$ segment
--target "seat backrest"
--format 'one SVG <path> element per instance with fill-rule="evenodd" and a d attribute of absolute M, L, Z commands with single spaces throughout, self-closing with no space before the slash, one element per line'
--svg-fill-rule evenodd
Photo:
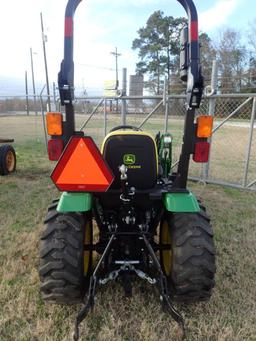
<path fill-rule="evenodd" d="M 119 166 L 125 164 L 128 169 L 128 178 L 129 186 L 142 190 L 154 188 L 157 182 L 158 163 L 157 147 L 154 138 L 149 134 L 144 132 L 128 131 L 126 130 L 122 131 L 118 130 L 107 135 L 102 146 L 102 154 L 110 167 L 115 177 L 115 179 L 111 187 L 112 189 L 116 189 L 120 188 L 120 177 Z"/>

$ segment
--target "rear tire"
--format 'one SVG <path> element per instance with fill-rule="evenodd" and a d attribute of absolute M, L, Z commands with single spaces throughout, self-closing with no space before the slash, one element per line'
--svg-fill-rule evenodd
<path fill-rule="evenodd" d="M 43 300 L 52 301 L 59 304 L 73 304 L 81 302 L 88 287 L 92 264 L 92 251 L 84 248 L 92 245 L 92 220 L 90 216 L 79 213 L 59 213 L 56 211 L 58 202 L 55 201 L 50 207 L 45 221 L 46 228 L 41 237 L 40 260 L 39 272 L 41 283 L 41 292 Z"/>
<path fill-rule="evenodd" d="M 0 175 L 4 176 L 9 174 L 15 171 L 16 169 L 16 154 L 14 148 L 10 145 L 7 144 L 5 145 L 0 146 Z"/>
<path fill-rule="evenodd" d="M 168 244 L 171 248 L 168 250 L 160 251 L 160 259 L 163 271 L 167 277 L 169 286 L 174 298 L 179 301 L 196 301 L 205 300 L 210 298 L 215 284 L 214 277 L 216 269 L 215 264 L 215 248 L 213 238 L 213 233 L 209 218 L 202 208 L 200 213 L 179 213 L 171 214 L 167 212 L 161 223 L 160 230 L 160 244 Z"/>

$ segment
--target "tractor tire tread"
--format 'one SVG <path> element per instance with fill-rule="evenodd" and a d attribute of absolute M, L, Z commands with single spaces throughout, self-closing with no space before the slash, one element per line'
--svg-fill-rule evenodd
<path fill-rule="evenodd" d="M 210 219 L 203 208 L 199 213 L 178 213 L 170 215 L 169 222 L 171 229 L 171 236 L 173 243 L 173 264 L 171 280 L 174 298 L 180 301 L 197 301 L 209 299 L 212 293 L 212 290 L 215 284 L 214 277 L 216 271 L 215 258 L 216 253 L 213 238 L 213 231 L 210 223 Z"/>
<path fill-rule="evenodd" d="M 83 228 L 86 224 L 81 213 L 59 213 L 56 211 L 57 205 L 57 201 L 49 207 L 47 216 L 45 220 L 47 224 L 45 229 L 41 236 L 40 263 L 39 268 L 39 272 L 41 283 L 41 291 L 43 300 L 52 301 L 59 304 L 75 304 L 82 301 L 84 294 L 86 278 L 84 277 L 83 270 L 84 234 Z"/>
<path fill-rule="evenodd" d="M 41 266 L 39 271 L 39 275 L 41 276 L 45 276 L 47 274 L 52 270 L 59 270 L 63 269 L 64 265 L 64 264 L 58 261 L 54 261 L 56 262 L 49 262 L 46 264 Z"/>

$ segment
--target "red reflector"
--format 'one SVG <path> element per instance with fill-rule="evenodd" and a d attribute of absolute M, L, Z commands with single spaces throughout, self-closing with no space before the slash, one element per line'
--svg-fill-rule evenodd
<path fill-rule="evenodd" d="M 91 137 L 72 137 L 60 159 L 52 173 L 51 178 L 59 190 L 63 191 L 84 192 L 88 191 L 91 192 L 106 192 L 114 179 L 113 175 Z"/>
<path fill-rule="evenodd" d="M 73 18 L 71 17 L 66 17 L 65 20 L 65 37 L 72 37 L 73 35 Z"/>
<path fill-rule="evenodd" d="M 48 141 L 48 152 L 49 160 L 54 161 L 58 161 L 63 151 L 64 147 L 64 145 L 63 140 L 59 139 L 52 139 Z"/>
<path fill-rule="evenodd" d="M 209 159 L 209 156 L 210 146 L 209 142 L 197 142 L 195 145 L 195 151 L 193 156 L 193 160 L 198 163 L 207 163 Z"/>
<path fill-rule="evenodd" d="M 191 42 L 196 41 L 198 41 L 199 37 L 198 32 L 198 22 L 196 21 L 192 21 L 191 23 L 190 30 L 190 34 Z"/>

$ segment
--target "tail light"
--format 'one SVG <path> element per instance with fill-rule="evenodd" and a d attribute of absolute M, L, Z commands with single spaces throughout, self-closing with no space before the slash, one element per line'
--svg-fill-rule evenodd
<path fill-rule="evenodd" d="M 202 115 L 197 118 L 196 131 L 195 146 L 194 150 L 193 157 L 194 162 L 201 163 L 207 163 L 209 160 L 210 147 L 210 143 L 206 140 L 212 136 L 213 122 L 213 117 L 211 116 Z"/>
<path fill-rule="evenodd" d="M 62 138 L 63 130 L 63 116 L 61 113 L 57 112 L 50 112 L 46 114 L 46 118 L 47 130 L 48 135 L 53 136 L 51 137 L 53 138 L 48 141 L 48 152 L 49 160 L 52 161 L 58 161 L 64 149 L 64 142 Z"/>
<path fill-rule="evenodd" d="M 52 139 L 48 141 L 48 152 L 49 160 L 52 161 L 58 161 L 64 149 L 64 143 L 62 139 Z"/>
<path fill-rule="evenodd" d="M 202 142 L 196 142 L 195 144 L 195 148 L 193 158 L 194 162 L 201 163 L 207 163 L 209 160 L 210 145 L 209 142 L 205 142 L 206 141 Z"/>

